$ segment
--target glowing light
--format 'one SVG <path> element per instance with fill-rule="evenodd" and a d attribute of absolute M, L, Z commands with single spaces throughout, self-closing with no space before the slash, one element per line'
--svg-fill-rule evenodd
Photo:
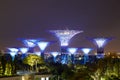
<path fill-rule="evenodd" d="M 23 54 L 26 53 L 27 53 L 28 49 L 29 48 L 19 48 L 20 50 Z"/>
<path fill-rule="evenodd" d="M 59 39 L 61 46 L 68 46 L 70 39 L 77 34 L 82 32 L 84 31 L 72 30 L 51 30 L 50 32 L 54 33 Z"/>
<path fill-rule="evenodd" d="M 84 54 L 87 54 L 93 49 L 89 48 L 84 48 L 80 49 L 82 50 Z"/>
<path fill-rule="evenodd" d="M 34 52 L 36 55 L 41 56 L 41 52 Z"/>
<path fill-rule="evenodd" d="M 60 53 L 56 52 L 52 52 L 50 53 L 54 56 L 52 57 L 55 57 Z"/>
<path fill-rule="evenodd" d="M 16 48 L 9 48 L 7 49 L 11 51 L 9 52 L 12 57 L 12 59 L 13 61 L 15 56 L 19 50 Z"/>
<path fill-rule="evenodd" d="M 49 77 L 46 77 L 46 80 L 49 80 Z"/>
<path fill-rule="evenodd" d="M 14 52 L 9 52 L 13 59 L 15 57 L 16 53 Z"/>
<path fill-rule="evenodd" d="M 68 48 L 68 51 L 72 54 L 76 53 L 77 49 L 78 48 Z"/>
<path fill-rule="evenodd" d="M 28 40 L 24 40 L 24 44 L 28 47 L 35 47 L 36 46 L 36 42 L 39 40 L 31 39 L 26 39 Z"/>
<path fill-rule="evenodd" d="M 97 38 L 93 39 L 99 48 L 102 47 L 104 47 L 107 42 L 109 39 L 105 38 Z"/>
<path fill-rule="evenodd" d="M 47 46 L 48 46 L 49 42 L 46 42 L 42 41 L 37 43 L 39 47 L 41 50 L 42 51 L 44 51 Z"/>
<path fill-rule="evenodd" d="M 60 52 L 51 52 L 51 54 L 52 54 L 54 58 L 54 62 L 56 62 L 56 58 L 59 53 Z"/>
<path fill-rule="evenodd" d="M 10 50 L 12 52 L 18 52 L 18 49 L 16 48 L 8 48 L 8 50 Z"/>
<path fill-rule="evenodd" d="M 41 77 L 41 80 L 45 80 L 45 78 L 43 77 Z"/>

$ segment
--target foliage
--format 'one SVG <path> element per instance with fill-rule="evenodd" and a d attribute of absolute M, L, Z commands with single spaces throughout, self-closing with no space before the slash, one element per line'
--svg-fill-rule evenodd
<path fill-rule="evenodd" d="M 29 54 L 25 59 L 24 57 L 23 63 L 26 64 L 30 65 L 31 67 L 36 64 L 44 64 L 44 62 L 42 58 L 34 54 Z"/>

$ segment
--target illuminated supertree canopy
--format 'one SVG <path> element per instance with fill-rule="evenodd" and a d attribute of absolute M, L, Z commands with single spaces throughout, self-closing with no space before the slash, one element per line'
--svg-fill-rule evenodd
<path fill-rule="evenodd" d="M 111 38 L 93 38 L 94 43 L 96 44 L 98 48 L 101 48 L 105 46 L 108 42 L 109 40 L 110 42 Z"/>
<path fill-rule="evenodd" d="M 54 62 L 56 62 L 56 58 L 59 53 L 60 52 L 51 52 L 51 53 L 54 58 Z"/>
<path fill-rule="evenodd" d="M 24 54 L 25 52 L 26 54 L 29 49 L 27 48 L 19 48 L 19 50 Z"/>
<path fill-rule="evenodd" d="M 79 48 L 69 48 L 67 49 L 69 53 L 70 52 L 72 54 L 76 53 L 78 49 Z"/>
<path fill-rule="evenodd" d="M 93 49 L 91 48 L 81 48 L 82 52 L 87 55 L 88 55 L 88 53 Z"/>
<path fill-rule="evenodd" d="M 52 52 L 50 53 L 54 56 L 52 57 L 58 57 L 56 56 L 60 53 L 58 52 Z"/>
<path fill-rule="evenodd" d="M 19 50 L 16 48 L 9 48 L 7 49 L 11 51 L 9 52 L 12 57 L 12 59 L 13 61 L 15 56 Z"/>
<path fill-rule="evenodd" d="M 41 41 L 36 43 L 38 44 L 38 45 L 42 52 L 43 51 L 44 51 L 46 47 L 47 47 L 50 42 Z"/>
<path fill-rule="evenodd" d="M 70 39 L 74 36 L 79 33 L 82 33 L 84 31 L 74 30 L 50 30 L 50 32 L 54 33 L 59 39 L 61 47 L 62 46 L 68 46 Z"/>
<path fill-rule="evenodd" d="M 35 47 L 38 40 L 36 39 L 26 39 L 22 41 L 24 42 L 24 44 L 28 47 Z"/>

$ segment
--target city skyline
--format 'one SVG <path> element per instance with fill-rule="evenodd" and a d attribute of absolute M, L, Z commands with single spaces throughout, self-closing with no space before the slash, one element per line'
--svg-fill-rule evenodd
<path fill-rule="evenodd" d="M 57 41 L 59 40 L 48 32 L 46 31 L 50 30 L 54 30 L 59 29 L 57 30 L 62 30 L 67 28 L 71 30 L 81 30 L 85 31 L 81 34 L 76 35 L 70 42 L 70 46 L 75 47 L 96 47 L 90 41 L 86 40 L 86 37 L 114 37 L 114 39 L 106 45 L 105 50 L 108 51 L 113 51 L 120 52 L 119 47 L 120 49 L 120 38 L 119 33 L 120 25 L 119 20 L 120 22 L 120 4 L 119 6 L 120 1 L 116 0 L 110 0 L 100 1 L 102 0 L 96 1 L 97 0 L 89 1 L 90 0 L 84 1 L 72 1 L 74 0 L 68 1 L 59 1 L 53 0 L 54 1 L 45 0 L 47 1 L 42 0 L 38 1 L 11 1 L 7 0 L 5 1 L 0 1 L 1 8 L 0 9 L 1 14 L 0 15 L 0 22 L 1 20 L 0 28 L 1 26 L 0 33 L 0 49 L 4 49 L 8 47 L 11 47 L 18 46 L 22 47 L 23 45 L 21 41 L 17 40 L 19 38 L 44 38 L 47 40 L 53 40 Z M 60 44 L 56 43 L 53 45 L 53 49 L 54 48 Z"/>

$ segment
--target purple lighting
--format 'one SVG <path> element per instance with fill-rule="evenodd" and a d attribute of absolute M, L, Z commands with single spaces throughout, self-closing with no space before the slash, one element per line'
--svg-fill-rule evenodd
<path fill-rule="evenodd" d="M 23 40 L 24 44 L 28 47 L 35 47 L 36 46 L 36 42 L 39 40 L 33 39 L 25 39 L 27 40 Z"/>
<path fill-rule="evenodd" d="M 105 46 L 109 40 L 108 38 L 96 38 L 94 39 L 93 39 L 96 45 L 100 48 Z"/>
<path fill-rule="evenodd" d="M 70 39 L 76 35 L 76 34 L 81 33 L 84 31 L 74 30 L 50 30 L 50 32 L 54 33 L 56 36 L 57 37 L 59 38 L 60 44 L 62 46 L 68 46 Z"/>
<path fill-rule="evenodd" d="M 97 47 L 97 57 L 99 58 L 103 58 L 104 56 L 104 48 L 107 43 L 111 40 L 113 39 L 111 38 L 107 38 L 103 37 L 105 38 L 101 37 L 103 38 L 91 38 L 91 39 L 93 42 Z"/>

